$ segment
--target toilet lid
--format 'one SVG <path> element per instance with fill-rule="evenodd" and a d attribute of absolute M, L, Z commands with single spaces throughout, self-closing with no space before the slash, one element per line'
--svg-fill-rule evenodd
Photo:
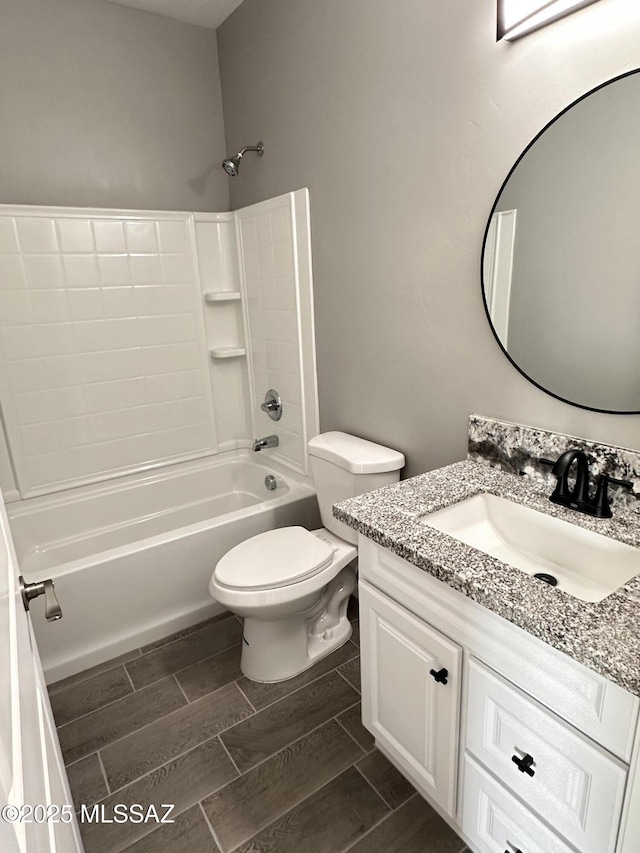
<path fill-rule="evenodd" d="M 246 540 L 230 550 L 218 563 L 214 573 L 218 582 L 227 587 L 247 590 L 268 589 L 286 585 L 303 580 L 316 574 L 331 563 L 334 551 L 330 544 L 301 527 L 286 527 L 265 532 Z"/>

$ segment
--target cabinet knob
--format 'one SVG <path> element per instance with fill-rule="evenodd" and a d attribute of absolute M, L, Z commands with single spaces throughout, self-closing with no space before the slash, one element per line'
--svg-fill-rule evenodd
<path fill-rule="evenodd" d="M 536 774 L 532 767 L 534 761 L 533 757 L 526 753 L 521 759 L 516 755 L 512 755 L 512 761 L 518 768 L 522 772 L 532 777 Z"/>
<path fill-rule="evenodd" d="M 446 668 L 442 668 L 438 671 L 431 669 L 430 674 L 434 679 L 438 683 L 447 684 L 448 675 L 448 671 Z"/>

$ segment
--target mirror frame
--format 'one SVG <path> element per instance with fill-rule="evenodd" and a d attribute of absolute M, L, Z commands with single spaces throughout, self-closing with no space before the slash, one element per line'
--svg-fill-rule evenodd
<path fill-rule="evenodd" d="M 528 152 L 543 134 L 572 108 L 596 92 L 618 81 L 640 73 L 640 68 L 636 68 L 608 80 L 590 90 L 572 102 L 547 123 L 526 146 L 513 165 L 502 183 L 491 208 L 484 232 L 480 262 L 480 280 L 483 303 L 488 322 L 494 337 L 503 353 L 512 365 L 524 378 L 540 390 L 554 398 L 569 405 L 586 410 L 607 414 L 620 415 L 640 415 L 640 410 L 612 410 L 590 406 L 570 400 L 546 388 L 524 371 L 514 360 L 504 347 L 497 333 L 492 320 L 487 302 L 484 275 L 484 260 L 488 235 L 491 222 L 501 196 L 512 175 Z"/>

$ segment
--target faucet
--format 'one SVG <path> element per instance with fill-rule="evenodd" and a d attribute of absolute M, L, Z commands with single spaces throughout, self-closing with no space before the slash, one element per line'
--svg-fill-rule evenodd
<path fill-rule="evenodd" d="M 561 505 L 598 518 L 608 518 L 612 517 L 611 504 L 608 494 L 608 484 L 613 483 L 633 491 L 633 483 L 611 477 L 606 474 L 599 475 L 595 495 L 590 498 L 588 458 L 583 451 L 576 449 L 568 449 L 557 458 L 556 462 L 546 459 L 539 459 L 541 463 L 552 466 L 552 473 L 557 479 L 556 487 L 548 500 Z M 572 490 L 569 485 L 569 474 L 575 462 L 576 468 L 576 480 Z"/>
<path fill-rule="evenodd" d="M 254 440 L 252 449 L 257 452 L 263 450 L 261 449 L 276 447 L 279 445 L 279 439 L 277 435 L 271 435 Z"/>
<path fill-rule="evenodd" d="M 552 464 L 552 473 L 557 479 L 556 487 L 549 499 L 553 502 L 582 511 L 581 507 L 589 501 L 589 473 L 587 456 L 583 451 L 576 449 L 569 449 L 560 455 L 554 464 L 544 460 L 548 464 Z M 569 488 L 569 474 L 575 462 L 576 468 L 576 479 L 574 489 Z"/>

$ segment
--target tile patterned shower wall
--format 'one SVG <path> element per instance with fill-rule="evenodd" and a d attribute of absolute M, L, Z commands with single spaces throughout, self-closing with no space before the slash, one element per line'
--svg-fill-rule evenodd
<path fill-rule="evenodd" d="M 308 201 L 306 191 L 299 191 L 236 211 L 241 252 L 246 303 L 246 318 L 249 331 L 255 437 L 276 433 L 280 443 L 272 455 L 303 473 L 307 473 L 306 448 L 307 439 L 317 432 L 317 396 L 315 386 L 315 361 L 313 335 L 313 308 L 311 298 L 304 304 L 305 294 L 311 294 L 310 258 L 303 257 L 309 246 L 308 233 L 299 234 Z M 283 403 L 283 417 L 275 423 L 259 409 L 269 388 L 279 392 Z"/>
<path fill-rule="evenodd" d="M 248 369 L 245 352 L 246 348 L 235 219 L 233 213 L 194 213 L 199 272 L 204 302 L 203 306 L 208 347 L 216 353 L 230 351 L 239 353 L 231 357 L 212 357 L 209 364 L 214 404 L 216 433 L 219 452 L 249 447 L 253 438 Z"/>
<path fill-rule="evenodd" d="M 189 214 L 124 214 L 116 212 L 4 207 L 0 211 L 0 332 L 3 417 L 21 497 L 41 494 L 158 464 L 206 455 L 216 451 L 211 393 L 198 279 L 194 256 L 193 221 Z"/>

